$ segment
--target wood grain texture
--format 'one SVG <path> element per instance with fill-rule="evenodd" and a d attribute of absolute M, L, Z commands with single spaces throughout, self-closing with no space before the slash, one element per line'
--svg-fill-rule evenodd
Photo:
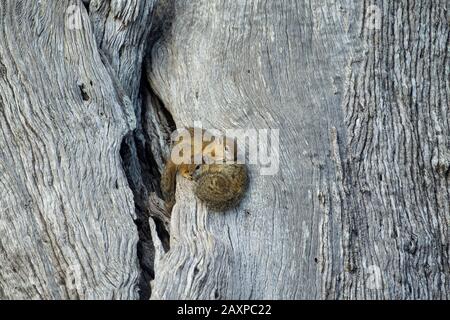
<path fill-rule="evenodd" d="M 172 114 L 178 127 L 189 126 L 200 120 L 205 128 L 280 128 L 280 172 L 274 176 L 260 176 L 258 166 L 251 166 L 251 188 L 241 207 L 225 214 L 211 214 L 194 198 L 190 182 L 178 181 L 177 202 L 172 213 L 170 251 L 166 253 L 157 245 L 152 299 L 235 299 L 300 298 L 377 299 L 448 298 L 449 291 L 449 70 L 448 66 L 449 30 L 446 1 L 253 1 L 173 1 L 171 28 L 153 48 L 147 75 L 154 90 Z M 371 22 L 375 10 L 380 19 Z"/>
<path fill-rule="evenodd" d="M 225 298 L 229 299 L 306 298 L 322 298 L 322 275 L 317 260 L 321 243 L 319 230 L 324 214 L 321 209 L 320 194 L 330 181 L 335 180 L 330 152 L 330 131 L 333 126 L 344 131 L 344 119 L 341 107 L 345 67 L 350 59 L 350 39 L 347 33 L 346 21 L 330 14 L 323 18 L 322 5 L 333 11 L 336 7 L 351 13 L 356 9 L 345 2 L 328 1 L 311 7 L 308 3 L 280 1 L 271 2 L 255 1 L 220 2 L 200 1 L 186 3 L 175 2 L 173 25 L 167 36 L 154 46 L 149 77 L 153 87 L 172 114 L 178 127 L 194 125 L 194 121 L 201 121 L 205 128 L 229 129 L 236 128 L 267 128 L 280 129 L 280 170 L 275 176 L 260 176 L 258 166 L 250 166 L 250 189 L 240 208 L 224 214 L 210 214 L 192 195 L 191 187 L 184 181 L 178 182 L 178 202 L 172 213 L 171 236 L 171 249 L 156 265 L 153 298 Z"/>
<path fill-rule="evenodd" d="M 130 299 L 145 298 L 166 299 L 446 299 L 450 298 L 450 175 L 449 74 L 450 38 L 448 5 L 445 0 L 282 0 L 190 1 L 168 0 L 96 0 L 58 1 L 0 0 L 0 299 Z M 222 214 L 212 213 L 194 197 L 192 182 L 178 179 L 176 201 L 171 217 L 163 211 L 159 191 L 159 177 L 175 121 L 177 127 L 193 126 L 199 120 L 206 129 L 280 129 L 280 171 L 268 177 L 260 174 L 261 165 L 250 165 L 250 188 L 240 207 Z M 80 9 L 81 29 L 67 28 L 68 6 L 75 4 Z"/>
<path fill-rule="evenodd" d="M 138 237 L 134 223 L 134 203 L 121 163 L 119 151 L 123 136 L 136 125 L 131 101 L 126 97 L 99 53 L 87 14 L 80 2 L 76 1 L 81 11 L 81 29 L 69 29 L 66 24 L 66 11 L 71 3 L 67 1 L 8 1 L 0 1 L 0 156 L 0 299 L 109 299 L 138 298 L 137 287 L 139 268 L 136 252 Z"/>
<path fill-rule="evenodd" d="M 450 145 L 449 106 L 450 81 L 449 55 L 450 51 L 448 1 L 376 1 L 382 22 L 379 30 L 361 29 L 359 36 L 363 43 L 360 50 L 352 59 L 344 103 L 345 124 L 347 131 L 347 156 L 343 171 L 344 208 L 342 216 L 344 236 L 342 240 L 344 264 L 346 270 L 340 280 L 335 276 L 331 276 L 328 293 L 331 297 L 385 299 L 448 299 L 450 295 L 450 229 L 450 202 L 449 173 Z M 367 284 L 375 267 L 379 270 L 379 290 L 370 290 Z M 371 2 L 367 1 L 363 4 L 368 8 Z"/>
<path fill-rule="evenodd" d="M 103 53 L 113 69 L 114 74 L 126 94 L 131 100 L 136 118 L 136 128 L 125 137 L 121 147 L 121 155 L 130 188 L 133 192 L 136 213 L 137 217 L 136 222 L 139 235 L 138 253 L 141 269 L 141 276 L 139 288 L 141 299 L 150 297 L 149 283 L 153 275 L 153 245 L 148 224 L 148 217 L 153 216 L 157 218 L 162 217 L 155 209 L 157 204 L 154 200 L 157 181 L 155 174 L 157 170 L 153 164 L 150 144 L 152 139 L 148 138 L 148 131 L 153 132 L 154 125 L 147 131 L 144 120 L 146 107 L 151 108 L 151 104 L 147 104 L 147 96 L 143 91 L 146 87 L 141 85 L 141 70 L 144 57 L 147 51 L 148 38 L 152 25 L 152 19 L 154 0 L 131 0 L 123 1 L 119 0 L 107 1 L 94 0 L 89 2 L 89 13 L 99 51 Z M 142 107 L 143 101 L 146 105 Z"/>

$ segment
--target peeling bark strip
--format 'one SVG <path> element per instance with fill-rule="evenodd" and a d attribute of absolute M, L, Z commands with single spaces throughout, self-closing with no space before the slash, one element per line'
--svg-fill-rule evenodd
<path fill-rule="evenodd" d="M 132 0 L 34 1 L 0 0 L 0 298 L 136 299 L 150 296 L 154 299 L 297 299 L 301 298 L 374 299 L 450 298 L 450 184 L 449 66 L 450 47 L 447 0 L 407 0 L 359 1 L 343 0 L 273 1 L 251 0 L 224 1 Z M 251 167 L 251 187 L 241 206 L 224 214 L 212 214 L 193 196 L 191 183 L 178 178 L 177 202 L 170 218 L 161 210 L 158 181 L 172 129 L 191 125 L 200 120 L 206 129 L 280 128 L 280 171 L 275 176 L 260 176 L 258 166 Z"/>
<path fill-rule="evenodd" d="M 83 28 L 70 30 L 65 23 L 66 9 L 70 6 L 68 1 L 9 1 L 0 1 L 0 58 L 1 62 L 0 93 L 0 299 L 104 299 L 137 298 L 137 282 L 139 274 L 136 251 L 138 238 L 133 220 L 134 204 L 121 164 L 119 149 L 123 136 L 134 127 L 132 104 L 117 88 L 109 72 L 104 66 L 98 51 L 87 15 L 82 6 L 81 22 Z"/>

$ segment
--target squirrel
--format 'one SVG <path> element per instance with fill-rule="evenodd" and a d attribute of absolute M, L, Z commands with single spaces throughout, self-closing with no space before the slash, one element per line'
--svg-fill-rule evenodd
<path fill-rule="evenodd" d="M 240 202 L 248 186 L 248 176 L 246 166 L 242 164 L 203 164 L 194 174 L 194 180 L 197 182 L 194 193 L 200 200 L 204 202 L 209 210 L 217 212 L 225 211 L 234 207 Z"/>
<path fill-rule="evenodd" d="M 229 164 L 211 164 L 207 161 L 209 157 L 215 160 L 237 160 L 237 144 L 236 140 L 225 137 L 225 143 L 222 143 L 219 137 L 213 136 L 207 131 L 190 127 L 179 131 L 175 139 L 179 140 L 173 145 L 172 150 L 177 147 L 181 149 L 180 156 L 182 157 L 185 150 L 190 151 L 190 157 L 183 160 L 180 164 L 176 164 L 170 156 L 167 160 L 161 176 L 161 189 L 166 205 L 166 209 L 169 213 L 175 203 L 175 197 L 176 177 L 178 173 L 185 178 L 196 182 L 196 186 L 194 192 L 198 198 L 206 203 L 208 209 L 215 211 L 225 211 L 238 203 L 246 189 L 248 181 L 247 171 L 245 165 Z M 204 140 L 203 137 L 209 135 L 213 141 Z M 195 161 L 198 156 L 201 160 L 200 163 Z M 201 134 L 194 135 L 197 129 Z M 184 138 L 189 139 L 184 142 Z"/>

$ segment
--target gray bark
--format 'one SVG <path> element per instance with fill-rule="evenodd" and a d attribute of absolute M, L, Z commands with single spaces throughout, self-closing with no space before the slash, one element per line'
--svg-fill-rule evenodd
<path fill-rule="evenodd" d="M 450 224 L 449 21 L 446 1 L 352 1 L 348 0 L 270 1 L 178 1 L 134 0 L 88 1 L 88 12 L 78 0 L 83 28 L 72 30 L 66 26 L 68 1 L 0 1 L 0 11 L 0 298 L 107 298 L 200 299 L 448 299 L 450 295 Z M 280 171 L 272 176 L 262 176 L 258 165 L 250 165 L 251 185 L 241 206 L 223 214 L 210 213 L 192 194 L 192 183 L 178 178 L 177 201 L 170 217 L 162 209 L 158 181 L 164 160 L 168 155 L 168 139 L 171 129 L 194 125 L 199 120 L 205 128 L 230 129 L 280 129 Z"/>
<path fill-rule="evenodd" d="M 135 213 L 132 194 L 123 171 L 119 151 L 123 136 L 136 125 L 132 103 L 122 90 L 98 51 L 86 12 L 81 15 L 82 30 L 70 30 L 64 22 L 69 3 L 63 1 L 0 1 L 0 64 L 2 72 L 0 78 L 0 226 L 0 299 L 101 299 L 138 298 L 136 283 L 140 272 L 136 253 L 138 237 L 133 220 Z"/>
<path fill-rule="evenodd" d="M 449 297 L 449 73 L 449 25 L 445 1 L 248 1 L 218 2 L 206 1 L 176 2 L 170 35 L 155 45 L 148 77 L 179 127 L 192 125 L 194 121 L 201 121 L 206 128 L 280 128 L 280 172 L 274 176 L 260 176 L 257 168 L 252 168 L 252 182 L 248 197 L 239 209 L 223 215 L 211 215 L 192 196 L 188 182 L 179 182 L 178 203 L 172 214 L 170 252 L 161 255 L 155 266 L 154 298 L 230 298 L 234 299 L 299 298 L 378 298 L 425 299 Z"/>

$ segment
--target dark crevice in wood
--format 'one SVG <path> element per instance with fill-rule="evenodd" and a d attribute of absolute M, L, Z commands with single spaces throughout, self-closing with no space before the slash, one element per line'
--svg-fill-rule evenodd
<path fill-rule="evenodd" d="M 151 181 L 149 181 L 149 171 L 148 164 L 142 161 L 144 151 L 138 137 L 138 132 L 135 130 L 125 137 L 122 143 L 120 152 L 129 186 L 133 193 L 135 206 L 136 218 L 134 221 L 137 227 L 139 238 L 137 252 L 141 270 L 139 285 L 139 292 L 141 300 L 150 298 L 150 281 L 154 278 L 153 267 L 153 243 L 150 234 L 150 230 L 146 205 L 148 191 L 151 187 Z M 133 177 L 136 161 L 140 164 L 141 169 L 142 181 L 144 181 L 144 185 L 136 184 Z"/>
<path fill-rule="evenodd" d="M 79 87 L 83 101 L 89 101 L 90 99 L 90 97 L 86 90 L 86 88 L 84 84 L 82 83 L 83 84 L 79 84 Z"/>
<path fill-rule="evenodd" d="M 162 200 L 162 195 L 160 187 L 160 180 L 161 174 L 158 168 L 160 167 L 156 158 L 162 159 L 164 156 L 161 149 L 157 151 L 151 146 L 158 142 L 152 141 L 152 136 L 159 136 L 158 132 L 162 132 L 170 133 L 177 129 L 172 116 L 146 79 L 142 79 L 141 88 L 142 95 L 146 97 L 143 101 L 141 112 L 141 124 L 142 130 L 141 145 L 142 151 L 140 154 L 144 156 L 139 159 L 144 168 L 148 169 L 148 181 L 152 187 L 152 191 L 155 192 L 158 198 Z M 154 220 L 156 227 L 156 231 L 165 251 L 170 250 L 170 236 L 167 224 L 171 217 L 161 217 L 160 210 L 154 210 L 154 206 L 148 203 L 152 200 L 148 200 L 147 205 L 148 215 Z M 150 117 L 159 123 L 156 124 L 146 120 Z M 166 139 L 162 139 L 167 145 L 161 147 L 168 147 L 170 140 Z M 152 116 L 149 114 L 156 114 L 159 116 Z M 154 127 L 159 125 L 159 128 Z"/>
<path fill-rule="evenodd" d="M 150 84 L 148 84 L 148 86 L 149 92 L 152 98 L 152 102 L 156 107 L 162 114 L 164 118 L 166 123 L 165 125 L 170 132 L 174 132 L 177 128 L 176 124 L 171 113 L 170 112 L 166 107 L 164 103 L 161 99 L 156 93 Z"/>
<path fill-rule="evenodd" d="M 156 227 L 156 233 L 165 252 L 170 251 L 170 232 L 169 228 L 170 216 L 164 208 L 160 186 L 160 177 L 163 163 L 167 155 L 165 154 L 170 146 L 170 135 L 176 128 L 175 121 L 162 100 L 155 91 L 145 73 L 146 67 L 151 66 L 151 59 L 143 59 L 140 93 L 142 103 L 137 126 L 139 131 L 134 133 L 138 152 L 137 154 L 141 167 L 145 174 L 143 180 L 148 187 L 148 192 L 145 199 L 141 199 L 140 203 L 143 207 L 141 213 L 142 220 L 137 224 L 139 233 L 140 242 L 147 243 L 146 238 L 152 238 L 149 223 L 149 218 L 153 219 Z M 171 19 L 167 16 L 168 10 L 167 5 L 174 4 L 170 1 L 161 3 L 154 8 L 152 28 L 147 41 L 147 57 L 151 57 L 151 51 L 156 42 L 162 39 L 170 28 Z M 138 256 L 143 273 L 140 285 L 141 299 L 149 299 L 151 295 L 151 288 L 146 287 L 155 276 L 154 269 L 155 248 L 151 240 L 151 248 L 138 247 Z M 152 254 L 145 256 L 145 251 Z M 144 266 L 151 266 L 147 270 Z"/>
<path fill-rule="evenodd" d="M 90 10 L 89 6 L 90 4 L 90 0 L 83 0 L 82 2 L 88 14 L 89 14 Z"/>
<path fill-rule="evenodd" d="M 166 227 L 165 226 L 164 222 L 159 219 L 160 218 L 153 217 L 156 227 L 156 231 L 166 253 L 170 250 L 170 234 Z"/>
<path fill-rule="evenodd" d="M 165 107 L 163 102 L 154 91 L 144 74 L 142 74 L 140 86 L 140 95 L 142 103 L 136 114 L 137 122 L 136 129 L 124 138 L 121 148 L 121 155 L 125 172 L 131 189 L 134 195 L 136 214 L 135 222 L 139 236 L 137 252 L 141 270 L 139 285 L 140 299 L 147 300 L 151 295 L 150 281 L 154 279 L 154 256 L 155 252 L 149 224 L 149 217 L 155 222 L 157 235 L 165 251 L 170 250 L 170 235 L 168 226 L 170 219 L 161 205 L 161 200 L 160 181 L 161 159 L 165 158 L 163 150 L 169 147 L 170 139 L 170 133 L 176 129 L 175 123 L 170 113 Z M 154 43 L 160 38 L 162 29 L 160 25 L 162 21 L 154 23 L 155 32 L 151 32 L 147 45 L 150 50 Z M 134 177 L 135 173 L 139 174 L 139 178 Z M 144 65 L 141 70 L 146 70 Z M 149 63 L 144 59 L 144 63 Z"/>
<path fill-rule="evenodd" d="M 154 206 L 150 204 L 151 199 L 150 195 L 154 192 L 158 197 L 162 197 L 159 184 L 160 178 L 160 174 L 156 160 L 151 148 L 151 139 L 149 133 L 150 128 L 145 124 L 146 112 L 153 112 L 148 109 L 154 106 L 143 103 L 141 111 L 141 123 L 138 124 L 137 129 L 127 135 L 122 144 L 121 151 L 121 155 L 130 188 L 133 192 L 137 217 L 135 221 L 138 230 L 139 240 L 137 251 L 141 269 L 141 277 L 139 285 L 140 298 L 147 300 L 151 294 L 150 282 L 154 277 L 154 251 L 149 222 L 150 217 L 154 220 L 158 236 L 165 250 L 169 250 L 170 235 L 165 223 L 160 217 L 161 215 L 153 211 Z M 140 169 L 140 173 L 143 185 L 136 185 L 132 176 L 133 172 L 133 163 L 139 163 Z M 162 107 L 162 102 L 153 94 L 151 88 L 147 86 L 143 90 L 147 90 L 146 93 L 151 95 L 151 101 L 158 101 L 159 107 Z M 169 126 L 168 130 L 172 130 L 174 124 L 173 120 L 168 112 L 164 110 L 164 115 L 166 115 Z M 164 220 L 168 221 L 168 217 Z"/>

